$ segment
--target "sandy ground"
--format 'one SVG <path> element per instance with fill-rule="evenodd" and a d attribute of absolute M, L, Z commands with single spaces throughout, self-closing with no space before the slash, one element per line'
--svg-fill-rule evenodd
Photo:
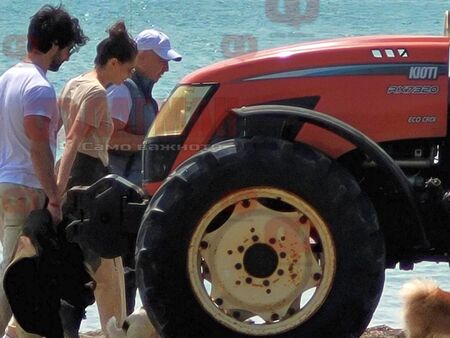
<path fill-rule="evenodd" d="M 384 326 L 378 326 L 371 328 L 367 329 L 366 332 L 361 338 L 404 338 L 406 337 L 403 331 L 398 329 L 393 329 L 383 325 Z"/>
<path fill-rule="evenodd" d="M 372 328 L 367 329 L 365 334 L 360 338 L 405 338 L 403 331 L 398 329 L 393 329 L 386 326 L 377 326 Z M 100 330 L 96 331 L 88 332 L 80 334 L 80 338 L 105 338 L 105 337 Z"/>
<path fill-rule="evenodd" d="M 97 330 L 99 331 L 93 331 L 82 333 L 80 334 L 80 338 L 105 338 L 101 330 Z"/>

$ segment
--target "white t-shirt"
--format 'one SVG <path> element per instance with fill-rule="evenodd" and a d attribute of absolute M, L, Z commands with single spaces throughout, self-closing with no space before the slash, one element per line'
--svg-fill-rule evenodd
<path fill-rule="evenodd" d="M 107 90 L 108 108 L 113 119 L 117 119 L 126 124 L 128 121 L 132 105 L 132 100 L 130 92 L 128 88 L 124 83 L 120 85 L 113 85 L 108 87 Z"/>
<path fill-rule="evenodd" d="M 25 116 L 37 115 L 49 117 L 50 121 L 50 146 L 55 156 L 56 144 L 56 130 L 58 122 L 58 113 L 55 90 L 47 79 L 44 71 L 34 64 L 21 62 L 12 67 L 0 76 L 0 182 L 21 184 L 33 188 L 42 188 L 34 170 L 30 154 L 30 142 L 25 133 L 23 122 Z"/>

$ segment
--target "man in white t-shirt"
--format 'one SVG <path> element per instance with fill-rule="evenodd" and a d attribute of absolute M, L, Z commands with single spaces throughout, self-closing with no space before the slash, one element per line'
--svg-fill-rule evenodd
<path fill-rule="evenodd" d="M 57 7 L 46 5 L 41 8 L 31 19 L 28 31 L 27 55 L 23 61 L 12 67 L 0 76 L 0 238 L 3 248 L 3 260 L 0 266 L 0 277 L 2 281 L 5 269 L 10 262 L 25 219 L 32 210 L 47 207 L 56 225 L 62 218 L 60 193 L 58 193 L 54 173 L 54 158 L 56 146 L 56 133 L 59 120 L 55 90 L 46 77 L 47 70 L 57 71 L 63 62 L 67 61 L 74 50 L 85 44 L 87 40 L 78 24 L 78 20 L 70 16 L 61 6 Z M 0 290 L 0 333 L 4 330 L 11 316 L 11 311 L 2 286 Z M 18 337 L 37 337 L 23 331 L 19 326 L 17 332 Z"/>

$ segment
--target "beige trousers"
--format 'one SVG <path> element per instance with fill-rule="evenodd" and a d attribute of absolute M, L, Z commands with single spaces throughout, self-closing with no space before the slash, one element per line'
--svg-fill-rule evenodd
<path fill-rule="evenodd" d="M 3 247 L 2 254 L 2 260 L 0 264 L 0 280 L 3 281 L 4 272 L 7 266 L 11 261 L 13 257 L 16 244 L 22 229 L 25 219 L 32 210 L 38 209 L 43 207 L 45 202 L 45 195 L 43 190 L 30 188 L 22 185 L 6 183 L 0 183 L 0 239 Z M 0 289 L 0 332 L 4 331 L 11 317 L 11 310 L 4 291 L 2 282 Z M 20 337 L 34 337 L 33 336 L 23 335 Z"/>

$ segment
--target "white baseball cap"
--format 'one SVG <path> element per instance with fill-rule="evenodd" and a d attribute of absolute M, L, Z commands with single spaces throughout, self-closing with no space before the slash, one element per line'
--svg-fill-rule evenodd
<path fill-rule="evenodd" d="M 139 33 L 135 38 L 135 43 L 136 41 L 138 51 L 152 50 L 158 55 L 162 58 L 166 60 L 181 61 L 183 57 L 172 48 L 168 36 L 161 32 L 157 30 L 153 29 L 148 29 Z"/>

